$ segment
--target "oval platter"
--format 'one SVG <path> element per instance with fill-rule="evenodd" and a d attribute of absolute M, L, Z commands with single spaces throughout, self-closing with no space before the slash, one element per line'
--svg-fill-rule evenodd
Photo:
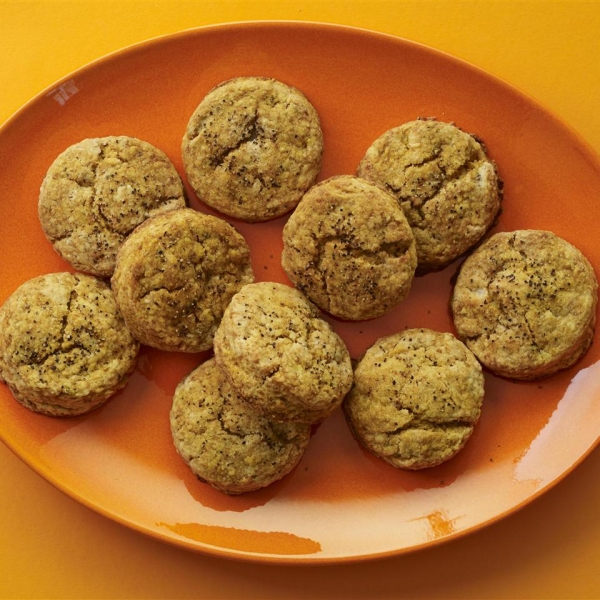
<path fill-rule="evenodd" d="M 518 383 L 486 375 L 486 394 L 481 420 L 465 449 L 445 465 L 419 472 L 402 472 L 365 453 L 353 439 L 339 410 L 315 429 L 307 454 L 291 475 L 263 490 L 237 497 L 224 496 L 196 479 L 176 453 L 171 441 L 168 417 L 173 391 L 179 380 L 210 354 L 171 354 L 144 348 L 128 387 L 101 408 L 80 418 L 56 419 L 35 414 L 18 405 L 5 385 L 0 385 L 0 435 L 5 444 L 47 480 L 83 504 L 116 521 L 160 540 L 212 555 L 274 563 L 333 563 L 396 555 L 448 541 L 503 518 L 528 503 L 560 481 L 597 446 L 600 432 L 600 345 L 595 343 L 584 359 L 571 368 L 543 381 Z M 451 56 L 405 40 L 364 30 L 324 24 L 292 22 L 251 22 L 194 29 L 133 46 L 87 65 L 36 96 L 0 128 L 0 229 L 0 253 L 3 258 L 0 298 L 2 302 L 23 282 L 42 273 L 69 270 L 44 237 L 37 217 L 37 199 L 42 178 L 55 157 L 66 147 L 87 137 L 129 135 L 144 139 L 166 152 L 183 177 L 180 144 L 190 115 L 205 94 L 220 81 L 243 74 L 273 77 L 301 89 L 319 111 L 324 132 L 325 152 L 320 179 L 354 171 L 369 144 L 385 130 L 421 116 L 452 122 L 483 140 L 504 182 L 504 211 L 493 231 L 533 228 L 551 230 L 576 245 L 599 271 L 600 253 L 595 224 L 600 221 L 600 162 L 590 147 L 548 111 L 507 84 Z M 416 278 L 408 298 L 382 318 L 354 324 L 327 317 L 356 358 L 379 337 L 412 326 L 454 332 L 448 304 L 459 260 L 442 271 Z M 228 219 L 249 240 L 256 279 L 288 282 L 280 266 L 282 218 L 254 225 Z M 191 207 L 215 214 L 198 200 L 187 186 Z"/>

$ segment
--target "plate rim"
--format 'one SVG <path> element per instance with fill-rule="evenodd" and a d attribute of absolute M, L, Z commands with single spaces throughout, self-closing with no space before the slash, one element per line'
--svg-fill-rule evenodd
<path fill-rule="evenodd" d="M 249 20 L 229 21 L 190 27 L 173 32 L 156 35 L 125 45 L 86 62 L 62 76 L 56 79 L 36 93 L 0 123 L 0 135 L 7 128 L 31 105 L 62 84 L 68 81 L 81 72 L 100 65 L 122 55 L 142 50 L 145 46 L 150 46 L 181 37 L 192 37 L 207 31 L 246 29 L 257 27 L 299 27 L 309 29 L 322 29 L 343 32 L 369 37 L 376 36 L 394 43 L 398 43 L 417 48 L 422 51 L 445 59 L 472 71 L 476 71 L 478 75 L 499 84 L 510 92 L 519 96 L 552 118 L 556 125 L 566 130 L 581 143 L 600 167 L 600 149 L 596 150 L 588 140 L 573 126 L 564 120 L 549 106 L 503 77 L 491 72 L 476 64 L 449 52 L 415 40 L 383 31 L 360 26 L 336 23 L 327 21 L 294 19 L 257 19 Z"/>

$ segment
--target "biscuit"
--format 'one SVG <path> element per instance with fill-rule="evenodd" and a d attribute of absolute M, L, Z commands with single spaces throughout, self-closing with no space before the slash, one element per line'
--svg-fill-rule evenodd
<path fill-rule="evenodd" d="M 264 221 L 283 215 L 296 206 L 303 194 L 315 181 L 320 171 L 323 151 L 323 138 L 318 113 L 302 92 L 274 79 L 259 77 L 238 77 L 221 83 L 206 95 L 190 118 L 182 143 L 183 164 L 189 182 L 203 202 L 226 215 L 250 222 Z"/>
<path fill-rule="evenodd" d="M 262 282 L 248 285 L 232 298 L 214 339 L 215 358 L 229 377 L 234 387 L 257 411 L 274 420 L 314 423 L 322 420 L 338 407 L 352 384 L 352 368 L 349 354 L 344 343 L 327 322 L 321 318 L 317 308 L 299 291 L 283 284 Z"/>
<path fill-rule="evenodd" d="M 409 292 L 417 263 L 415 241 L 405 216 L 394 198 L 383 189 L 357 177 L 346 175 L 331 178 L 312 187 L 304 196 L 283 229 L 283 241 L 282 266 L 293 284 L 322 309 L 338 317 L 349 320 L 363 320 L 380 316 L 404 299 Z"/>
<path fill-rule="evenodd" d="M 306 424 L 273 422 L 251 410 L 235 391 L 225 375 L 214 359 L 210 359 L 194 370 L 180 382 L 176 389 L 170 414 L 171 431 L 175 448 L 194 473 L 201 479 L 219 490 L 229 494 L 238 494 L 262 488 L 285 476 L 295 467 L 302 457 L 310 440 L 311 426 Z"/>
<path fill-rule="evenodd" d="M 210 349 L 215 331 L 231 298 L 243 285 L 254 281 L 248 245 L 242 235 L 224 220 L 187 208 L 165 212 L 145 221 L 123 243 L 117 255 L 116 267 L 111 282 L 117 302 L 128 325 L 138 340 L 148 346 L 167 351 L 198 352 Z"/>
<path fill-rule="evenodd" d="M 501 186 L 495 166 L 487 157 L 483 146 L 472 136 L 452 125 L 429 119 L 412 121 L 387 131 L 369 147 L 357 169 L 359 176 L 384 187 L 397 199 L 409 222 L 416 240 L 419 271 L 438 270 L 465 253 L 479 241 L 494 222 L 501 206 Z"/>
<path fill-rule="evenodd" d="M 353 387 L 344 402 L 343 407 L 348 425 L 355 438 L 368 450 L 397 468 L 414 470 L 432 467 L 448 460 L 461 450 L 469 439 L 480 416 L 484 394 L 484 380 L 480 364 L 466 346 L 452 335 L 425 329 L 411 329 L 380 339 L 367 350 L 356 366 Z"/>
<path fill-rule="evenodd" d="M 101 405 L 125 385 L 136 364 L 139 346 L 120 315 L 109 285 L 104 281 L 88 274 L 54 273 L 34 278 L 21 285 L 5 302 L 0 309 L 0 378 L 8 385 L 14 396 L 21 404 L 30 410 L 52 416 L 71 416 L 86 413 Z"/>
<path fill-rule="evenodd" d="M 129 233 L 146 218 L 170 209 L 184 207 L 186 203 L 182 181 L 174 166 L 163 152 L 148 143 L 135 138 L 123 136 L 112 136 L 84 140 L 68 148 L 55 159 L 44 178 L 39 195 L 38 211 L 42 229 L 56 251 L 76 269 L 102 277 L 110 277 L 113 271 L 117 250 Z"/>
<path fill-rule="evenodd" d="M 464 261 L 456 281 L 451 302 L 454 323 L 458 334 L 485 367 L 495 374 L 509 378 L 529 380 L 544 377 L 574 364 L 587 350 L 591 344 L 595 326 L 598 286 L 593 268 L 578 249 L 549 231 L 531 230 L 496 233 Z"/>

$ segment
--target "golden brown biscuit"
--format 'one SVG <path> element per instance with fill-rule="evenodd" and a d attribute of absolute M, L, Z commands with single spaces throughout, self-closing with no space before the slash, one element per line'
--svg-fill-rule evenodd
<path fill-rule="evenodd" d="M 595 325 L 598 287 L 593 268 L 579 250 L 551 232 L 535 230 L 496 233 L 468 257 L 462 265 L 455 285 L 451 303 L 454 321 L 459 336 L 489 370 L 498 375 L 518 379 L 534 379 L 546 376 L 575 363 L 587 350 L 591 344 Z"/>
<path fill-rule="evenodd" d="M 101 405 L 125 385 L 136 364 L 139 345 L 126 326 L 107 282 L 85 274 L 54 273 L 34 278 L 20 286 L 6 301 L 0 310 L 0 378 L 8 385 L 16 399 L 30 410 L 53 416 L 68 416 L 86 413 Z"/>
<path fill-rule="evenodd" d="M 211 359 L 202 364 L 181 381 L 175 391 L 170 417 L 171 428 L 174 444 L 178 452 L 196 475 L 217 489 L 229 494 L 238 494 L 262 488 L 285 476 L 295 467 L 302 457 L 310 440 L 311 426 L 306 424 L 273 422 L 260 415 L 250 408 L 235 391 L 219 366 Z"/>
<path fill-rule="evenodd" d="M 411 329 L 381 339 L 368 349 L 356 366 L 353 387 L 343 403 L 344 413 L 352 433 L 365 448 L 397 468 L 416 470 L 435 466 L 451 458 L 462 449 L 471 435 L 480 415 L 484 394 L 484 382 L 481 366 L 466 346 L 450 334 L 423 329 Z"/>
<path fill-rule="evenodd" d="M 472 136 L 449 124 L 430 119 L 412 121 L 387 131 L 372 144 L 361 161 L 357 170 L 359 176 L 382 186 L 395 196 L 406 216 L 416 238 L 419 271 L 424 271 L 442 268 L 466 252 L 478 242 L 494 222 L 501 205 L 500 184 L 495 166 L 487 157 L 483 146 Z"/>
<path fill-rule="evenodd" d="M 344 175 L 331 178 L 312 187 L 305 195 L 284 227 L 282 265 L 292 283 L 319 307 L 340 318 L 351 320 L 364 320 L 382 315 L 406 297 L 410 289 L 417 263 L 415 241 L 405 216 L 394 198 L 381 188 L 357 177 Z"/>
<path fill-rule="evenodd" d="M 117 302 L 129 327 L 140 342 L 149 346 L 168 351 L 197 352 L 209 349 L 222 315 L 232 296 L 245 284 L 254 281 L 248 245 L 242 235 L 224 220 L 186 208 L 167 212 L 148 219 L 133 232 L 122 245 L 118 253 L 115 271 L 111 281 Z"/>
<path fill-rule="evenodd" d="M 352 384 L 352 371 L 350 357 L 344 343 L 327 322 L 322 319 L 317 309 L 297 290 L 279 283 L 262 282 L 245 286 L 232 299 L 215 336 L 214 347 L 216 360 L 228 375 L 234 387 L 257 411 L 274 420 L 313 423 L 324 420 L 340 403 Z"/>
<path fill-rule="evenodd" d="M 183 208 L 186 204 L 182 182 L 174 166 L 163 152 L 146 142 L 128 136 L 111 136 L 102 138 L 86 139 L 68 148 L 56 158 L 44 178 L 40 192 L 38 208 L 42 229 L 56 251 L 78 270 L 108 278 L 113 272 L 117 250 L 129 233 L 146 218 L 174 208 Z"/>
<path fill-rule="evenodd" d="M 282 215 L 296 206 L 303 194 L 315 181 L 321 168 L 323 141 L 319 117 L 315 109 L 302 92 L 276 80 L 262 77 L 238 77 L 222 83 L 209 92 L 192 115 L 182 142 L 182 152 L 185 172 L 199 199 L 224 214 L 250 222 L 265 221 Z"/>

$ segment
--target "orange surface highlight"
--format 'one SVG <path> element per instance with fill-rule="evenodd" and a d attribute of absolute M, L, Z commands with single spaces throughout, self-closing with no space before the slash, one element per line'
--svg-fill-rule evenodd
<path fill-rule="evenodd" d="M 211 525 L 204 525 L 196 523 L 180 523 L 174 524 L 158 523 L 158 525 L 166 528 L 178 535 L 213 546 L 246 552 L 261 554 L 292 555 L 301 555 L 314 554 L 321 551 L 321 545 L 317 542 L 308 538 L 304 538 L 293 534 L 281 532 L 263 532 Z"/>
<path fill-rule="evenodd" d="M 429 534 L 429 539 L 433 540 L 453 534 L 456 530 L 455 525 L 457 518 L 449 519 L 444 511 L 438 510 L 416 520 L 426 520 L 431 530 Z"/>

